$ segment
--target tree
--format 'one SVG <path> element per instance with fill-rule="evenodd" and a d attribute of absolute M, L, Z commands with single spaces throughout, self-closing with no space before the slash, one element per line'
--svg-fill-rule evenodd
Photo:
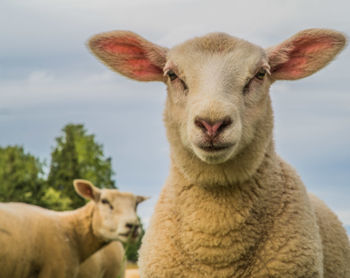
<path fill-rule="evenodd" d="M 45 190 L 43 195 L 40 201 L 40 205 L 49 209 L 60 211 L 69 210 L 71 207 L 72 202 L 70 198 L 62 196 L 61 192 L 58 191 L 51 187 L 47 187 Z"/>
<path fill-rule="evenodd" d="M 0 201 L 5 202 L 11 201 L 24 202 L 40 205 L 40 200 L 44 193 L 44 181 L 42 177 L 43 173 L 43 164 L 39 159 L 28 153 L 25 153 L 23 147 L 19 146 L 9 146 L 5 147 L 0 147 Z"/>
<path fill-rule="evenodd" d="M 88 135 L 83 125 L 79 124 L 67 124 L 62 130 L 64 134 L 56 138 L 57 146 L 52 150 L 50 170 L 48 177 L 48 185 L 60 193 L 62 197 L 68 197 L 71 201 L 71 208 L 77 208 L 81 206 L 85 203 L 83 199 L 76 194 L 72 186 L 73 180 L 79 178 L 90 180 L 95 186 L 103 188 L 115 188 L 115 183 L 112 177 L 114 175 L 111 164 L 111 158 L 105 158 L 103 152 L 103 146 L 95 142 L 95 135 Z"/>

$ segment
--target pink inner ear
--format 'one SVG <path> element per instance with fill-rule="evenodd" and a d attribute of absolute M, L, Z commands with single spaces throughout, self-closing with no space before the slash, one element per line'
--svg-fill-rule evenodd
<path fill-rule="evenodd" d="M 296 79 L 303 75 L 305 66 L 307 63 L 307 59 L 304 57 L 293 57 L 293 58 L 289 60 L 285 63 L 276 67 L 277 68 L 273 70 L 278 72 L 280 74 L 284 74 L 288 75 L 288 79 Z"/>
<path fill-rule="evenodd" d="M 127 62 L 132 69 L 133 69 L 132 72 L 137 76 L 141 77 L 145 77 L 150 76 L 155 74 L 156 75 L 162 74 L 162 70 L 158 67 L 152 64 L 149 60 L 143 59 L 131 59 L 127 61 Z"/>
<path fill-rule="evenodd" d="M 90 187 L 89 187 L 87 188 L 86 189 L 86 194 L 90 196 L 94 195 L 92 193 L 92 191 Z"/>
<path fill-rule="evenodd" d="M 330 48 L 333 46 L 334 42 L 331 38 L 327 37 L 323 37 L 316 39 L 313 41 L 302 39 L 301 38 L 300 42 L 296 42 L 296 46 L 297 46 L 295 51 L 298 52 L 302 53 L 305 55 L 313 54 Z"/>
<path fill-rule="evenodd" d="M 116 37 L 104 38 L 104 39 L 100 41 L 100 47 L 106 51 L 111 53 L 112 54 L 120 54 L 139 55 L 144 53 L 141 42 L 140 41 L 133 37 L 123 36 L 121 37 Z"/>
<path fill-rule="evenodd" d="M 81 193 L 82 191 L 83 196 L 90 197 L 92 197 L 93 193 L 92 194 L 92 189 L 88 186 L 84 184 L 83 184 L 81 188 Z"/>
<path fill-rule="evenodd" d="M 134 38 L 126 37 L 119 37 L 117 38 L 112 38 L 105 40 L 101 42 L 100 47 L 105 51 L 109 53 L 118 57 L 117 64 L 121 72 L 126 72 L 136 79 L 147 81 L 156 79 L 163 74 L 162 69 L 158 67 L 151 62 L 147 56 L 142 44 L 138 40 Z"/>
<path fill-rule="evenodd" d="M 107 41 L 103 43 L 102 48 L 106 51 L 114 54 L 125 55 L 140 55 L 144 54 L 143 50 L 137 46 L 131 44 L 126 42 L 118 42 L 112 39 L 111 40 L 107 40 Z"/>
<path fill-rule="evenodd" d="M 313 40 L 309 38 L 301 38 L 293 43 L 293 48 L 289 55 L 289 60 L 282 64 L 277 66 L 274 70 L 275 72 L 278 71 L 278 74 L 282 74 L 288 75 L 288 79 L 297 79 L 303 77 L 307 72 L 308 62 L 316 55 L 332 47 L 335 42 L 329 37 L 322 37 Z"/>

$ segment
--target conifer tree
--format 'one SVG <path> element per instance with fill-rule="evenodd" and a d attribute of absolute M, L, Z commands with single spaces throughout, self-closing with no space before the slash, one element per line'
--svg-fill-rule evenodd
<path fill-rule="evenodd" d="M 90 180 L 95 186 L 103 188 L 115 188 L 115 183 L 112 177 L 114 175 L 111 164 L 111 158 L 103 156 L 103 146 L 95 141 L 95 136 L 87 133 L 83 125 L 79 124 L 67 124 L 62 130 L 63 134 L 56 138 L 56 146 L 53 150 L 51 156 L 51 161 L 50 170 L 48 178 L 48 185 L 58 191 L 64 197 L 71 199 L 71 208 L 78 208 L 84 204 L 84 200 L 76 194 L 72 187 L 73 180 L 78 178 Z"/>

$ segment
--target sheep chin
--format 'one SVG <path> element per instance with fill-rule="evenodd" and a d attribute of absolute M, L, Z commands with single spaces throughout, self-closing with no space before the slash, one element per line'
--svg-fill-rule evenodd
<path fill-rule="evenodd" d="M 221 164 L 227 161 L 232 158 L 233 154 L 235 151 L 235 146 L 233 145 L 227 147 L 222 149 L 216 150 L 207 150 L 200 147 L 196 145 L 192 145 L 192 149 L 195 155 L 202 161 L 208 164 L 217 165 L 217 164 Z"/>

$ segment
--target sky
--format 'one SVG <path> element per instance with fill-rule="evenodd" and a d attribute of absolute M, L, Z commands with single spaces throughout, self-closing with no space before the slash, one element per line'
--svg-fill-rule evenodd
<path fill-rule="evenodd" d="M 225 32 L 266 47 L 278 44 L 300 30 L 314 27 L 335 29 L 350 35 L 350 2 L 346 0 L 323 1 L 313 0 L 282 1 L 278 0 L 243 1 L 167 0 L 49 0 L 1 0 L 0 7 L 0 146 L 20 144 L 29 152 L 48 162 L 55 138 L 61 134 L 60 130 L 68 123 L 83 123 L 89 132 L 96 135 L 96 140 L 104 146 L 104 154 L 111 157 L 119 190 L 150 196 L 150 200 L 140 205 L 139 213 L 146 227 L 168 172 L 169 164 L 169 149 L 162 120 L 162 112 L 166 94 L 164 84 L 152 82 L 146 83 L 133 81 L 112 72 L 93 57 L 86 47 L 87 39 L 97 33 L 114 30 L 130 30 L 162 46 L 171 47 L 187 39 L 215 31 Z M 275 118 L 275 140 L 278 153 L 297 169 L 308 190 L 319 196 L 335 211 L 350 233 L 350 95 L 348 87 L 350 62 L 350 48 L 347 48 L 325 69 L 308 78 L 291 82 L 276 82 L 271 89 Z"/>

